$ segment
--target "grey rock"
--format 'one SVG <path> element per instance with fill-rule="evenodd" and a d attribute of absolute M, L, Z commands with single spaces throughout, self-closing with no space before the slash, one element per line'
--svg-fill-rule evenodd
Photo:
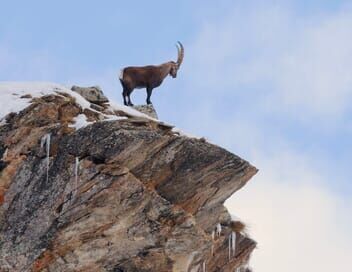
<path fill-rule="evenodd" d="M 105 95 L 103 93 L 100 87 L 99 86 L 85 87 L 74 86 L 70 89 L 73 91 L 78 93 L 88 101 L 92 103 L 99 104 L 101 104 L 109 102 L 109 101 Z"/>
<path fill-rule="evenodd" d="M 139 105 L 133 106 L 134 109 L 143 113 L 155 119 L 158 119 L 158 116 L 156 111 L 152 104 L 148 104 L 150 105 Z"/>
<path fill-rule="evenodd" d="M 78 130 L 70 129 L 67 125 L 80 111 L 73 99 L 55 96 L 49 98 L 37 99 L 26 109 L 8 119 L 8 123 L 0 128 L 0 155 L 6 154 L 0 175 L 0 271 L 126 271 L 130 272 L 149 271 L 196 271 L 205 260 L 209 271 L 220 271 L 229 272 L 247 262 L 256 245 L 255 241 L 238 233 L 236 251 L 232 260 L 228 260 L 228 237 L 232 230 L 228 226 L 230 218 L 223 204 L 229 196 L 244 186 L 249 179 L 256 173 L 257 169 L 244 160 L 222 148 L 200 140 L 178 136 L 151 120 L 136 122 L 135 118 L 99 123 L 99 116 L 91 116 L 92 124 Z M 46 149 L 40 146 L 41 140 L 47 133 L 51 134 L 49 167 L 47 171 Z M 219 222 L 224 226 L 220 236 L 212 240 L 211 233 Z M 80 167 L 76 168 L 76 158 L 80 159 Z"/>

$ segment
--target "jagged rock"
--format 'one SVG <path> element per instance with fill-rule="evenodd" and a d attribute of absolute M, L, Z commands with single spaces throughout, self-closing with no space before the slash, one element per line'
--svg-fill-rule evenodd
<path fill-rule="evenodd" d="M 85 87 L 74 86 L 70 89 L 73 91 L 78 93 L 82 96 L 88 101 L 95 104 L 101 104 L 109 102 L 108 98 L 104 95 L 100 87 L 99 86 Z"/>
<path fill-rule="evenodd" d="M 91 103 L 90 106 L 91 108 L 97 111 L 104 112 L 105 108 L 104 107 L 94 103 Z"/>
<path fill-rule="evenodd" d="M 228 255 L 228 241 L 231 230 L 231 219 L 223 204 L 228 197 L 242 187 L 257 172 L 256 168 L 240 158 L 219 147 L 202 140 L 176 135 L 168 128 L 148 119 L 129 118 L 115 121 L 101 121 L 104 113 L 89 116 L 91 124 L 78 130 L 68 127 L 79 114 L 90 114 L 88 109 L 84 109 L 70 96 L 51 95 L 33 99 L 32 104 L 19 113 L 8 115 L 6 124 L 0 126 L 0 155 L 2 163 L 0 177 L 0 271 L 126 271 L 130 272 L 200 271 L 204 261 L 208 271 L 232 271 L 247 262 L 256 242 L 238 232 L 236 249 L 230 261 Z M 49 155 L 45 146 L 41 146 L 42 139 L 49 132 L 51 136 Z M 221 235 L 212 240 L 212 232 L 219 222 L 223 225 Z"/>
<path fill-rule="evenodd" d="M 150 105 L 139 105 L 133 106 L 133 108 L 151 117 L 155 119 L 158 119 L 157 113 L 152 104 L 148 104 Z"/>

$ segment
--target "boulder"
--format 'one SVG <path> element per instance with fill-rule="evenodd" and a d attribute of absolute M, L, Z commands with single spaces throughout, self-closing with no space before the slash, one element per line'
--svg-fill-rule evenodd
<path fill-rule="evenodd" d="M 143 113 L 155 119 L 158 119 L 157 113 L 152 104 L 148 104 L 150 105 L 139 105 L 133 106 L 134 109 Z"/>
<path fill-rule="evenodd" d="M 99 86 L 85 87 L 74 86 L 70 89 L 73 91 L 78 93 L 88 101 L 92 103 L 100 105 L 101 104 L 109 102 L 108 98 L 106 97 Z"/>

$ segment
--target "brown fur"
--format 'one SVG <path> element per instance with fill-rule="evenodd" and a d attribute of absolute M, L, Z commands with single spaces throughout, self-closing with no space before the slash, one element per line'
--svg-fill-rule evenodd
<path fill-rule="evenodd" d="M 239 221 L 231 221 L 230 225 L 230 229 L 231 228 L 233 232 L 240 233 L 242 233 L 246 231 L 246 226 L 243 222 Z"/>
<path fill-rule="evenodd" d="M 180 43 L 180 49 L 178 46 L 178 57 L 177 62 L 171 61 L 164 63 L 160 65 L 152 65 L 137 67 L 133 66 L 124 68 L 120 77 L 120 81 L 123 88 L 123 94 L 124 104 L 132 106 L 132 104 L 130 96 L 135 88 L 146 88 L 147 94 L 147 104 L 151 104 L 150 98 L 152 93 L 153 89 L 160 86 L 165 78 L 169 75 L 176 79 L 177 75 L 177 72 L 182 62 L 184 53 L 182 44 Z"/>

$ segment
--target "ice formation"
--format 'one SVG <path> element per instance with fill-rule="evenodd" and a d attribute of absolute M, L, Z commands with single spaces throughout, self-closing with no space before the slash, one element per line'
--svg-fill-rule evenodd
<path fill-rule="evenodd" d="M 236 247 L 236 239 L 237 237 L 235 232 L 232 232 L 231 235 L 231 239 L 232 237 L 231 242 L 231 247 L 233 255 L 235 255 Z"/>
<path fill-rule="evenodd" d="M 218 237 L 219 236 L 221 235 L 222 228 L 220 223 L 218 223 L 216 227 L 216 231 Z"/>
<path fill-rule="evenodd" d="M 51 138 L 51 134 L 49 133 L 43 136 L 41 140 L 41 149 L 45 147 L 44 146 L 46 147 L 46 180 L 48 183 L 49 178 L 49 174 L 50 158 L 50 150 Z"/>
<path fill-rule="evenodd" d="M 79 157 L 76 157 L 75 160 L 75 190 L 77 190 L 78 186 L 79 178 L 80 162 Z"/>
<path fill-rule="evenodd" d="M 231 258 L 233 256 L 235 256 L 236 244 L 236 234 L 235 232 L 231 232 L 230 236 L 229 234 L 228 245 L 228 252 L 229 262 Z"/>
<path fill-rule="evenodd" d="M 230 262 L 231 259 L 231 233 L 228 240 L 228 258 Z"/>
<path fill-rule="evenodd" d="M 211 252 L 212 257 L 214 254 L 214 245 L 215 235 L 215 231 L 213 230 L 211 234 L 212 239 Z"/>

